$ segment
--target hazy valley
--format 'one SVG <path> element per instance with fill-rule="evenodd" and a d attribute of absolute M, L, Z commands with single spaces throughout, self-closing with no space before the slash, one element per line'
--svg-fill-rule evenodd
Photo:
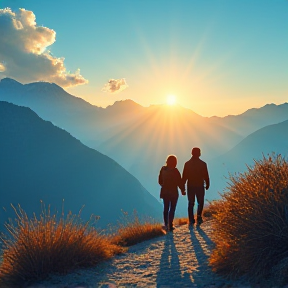
<path fill-rule="evenodd" d="M 44 121 L 31 109 L 0 101 L 0 113 L 1 117 L 0 126 L 0 164 L 0 200 L 1 206 L 6 208 L 0 210 L 1 227 L 7 218 L 15 216 L 10 204 L 17 207 L 18 203 L 31 216 L 34 211 L 37 215 L 41 210 L 41 199 L 48 207 L 50 203 L 52 212 L 56 209 L 61 213 L 64 198 L 64 212 L 72 211 L 76 215 L 84 205 L 84 208 L 81 214 L 84 219 L 88 220 L 91 214 L 101 217 L 98 223 L 102 226 L 111 223 L 115 224 L 123 215 L 121 211 L 133 214 L 134 209 L 138 211 L 139 216 L 151 216 L 159 220 L 161 206 L 153 196 L 140 184 L 138 180 L 110 158 L 84 145 L 64 130 L 54 126 L 51 122 Z"/>
<path fill-rule="evenodd" d="M 40 178 L 38 174 L 40 169 L 23 167 L 26 176 L 19 170 L 22 163 L 34 163 L 39 156 L 39 151 L 29 148 L 34 142 L 34 138 L 24 140 L 27 144 L 21 153 L 26 156 L 26 160 L 19 161 L 22 156 L 17 159 L 9 156 L 11 150 L 1 153 L 1 174 L 5 170 L 5 177 L 20 176 L 25 186 L 13 185 L 11 195 L 18 195 L 8 201 L 20 201 L 19 195 L 29 193 L 48 195 L 51 190 L 63 191 L 57 193 L 57 202 L 64 198 L 68 202 L 69 195 L 74 195 L 80 190 L 90 191 L 86 195 L 97 195 L 97 201 L 101 202 L 92 209 L 91 198 L 86 198 L 90 208 L 85 208 L 87 213 L 102 214 L 93 210 L 102 211 L 103 206 L 108 207 L 118 201 L 115 197 L 109 198 L 112 191 L 116 194 L 129 186 L 129 192 L 133 197 L 128 196 L 116 207 L 125 209 L 125 201 L 129 198 L 129 209 L 135 208 L 141 212 L 150 211 L 160 214 L 158 173 L 168 154 L 175 154 L 179 158 L 178 167 L 181 172 L 183 165 L 190 157 L 191 148 L 197 146 L 202 149 L 202 159 L 207 162 L 211 180 L 211 187 L 205 197 L 210 200 L 215 199 L 226 185 L 228 173 L 245 171 L 245 164 L 253 164 L 253 159 L 259 159 L 264 154 L 275 152 L 287 156 L 288 150 L 288 104 L 277 105 L 270 104 L 258 109 L 253 108 L 240 115 L 222 117 L 203 117 L 188 109 L 178 106 L 156 105 L 144 107 L 130 100 L 116 102 L 104 109 L 90 104 L 79 98 L 72 96 L 55 84 L 40 82 L 23 85 L 7 77 L 0 82 L 0 100 L 27 107 L 33 110 L 42 118 L 67 131 L 84 144 L 108 156 L 106 157 L 84 146 L 78 141 L 77 145 L 87 152 L 76 161 L 69 150 L 69 145 L 65 144 L 57 154 L 55 149 L 48 145 L 48 139 L 44 138 L 41 144 L 49 155 L 49 160 L 61 170 L 39 160 L 36 167 L 42 167 L 45 171 Z M 105 167 L 107 161 L 114 162 L 107 157 L 112 158 L 138 179 L 140 183 L 119 166 L 114 172 L 116 180 L 107 173 L 100 174 L 95 172 Z M 20 146 L 20 131 L 11 138 L 6 138 L 5 145 L 11 149 L 12 145 Z M 186 216 L 186 199 L 182 197 L 177 212 Z M 143 202 L 140 197 L 146 198 L 146 205 L 150 201 L 154 208 L 149 210 L 147 205 L 141 210 L 137 205 Z M 69 186 L 62 185 L 66 181 L 59 179 L 59 175 L 64 174 L 69 170 L 65 177 L 73 179 Z M 126 173 L 134 184 L 130 186 L 123 179 L 120 173 Z M 7 134 L 11 120 L 18 117 L 11 112 L 10 119 L 5 125 Z M 43 175 L 50 180 L 53 185 L 44 186 Z M 48 135 L 40 128 L 33 137 L 40 135 Z M 37 185 L 27 186 L 34 179 L 41 179 Z M 27 126 L 21 133 L 27 136 L 29 131 Z M 155 197 L 149 197 L 141 184 Z M 65 162 L 59 155 L 65 151 Z M 96 160 L 96 155 L 101 155 L 101 159 Z M 6 180 L 5 189 L 10 185 Z M 71 156 L 75 164 L 70 164 Z M 8 165 L 14 169 L 4 169 Z M 1 111 L 1 124 L 4 119 Z M 78 140 L 69 135 L 74 142 Z M 73 165 L 78 169 L 70 170 Z M 36 122 L 43 121 L 38 117 Z M 14 124 L 17 131 L 19 125 Z M 1 136 L 1 144 L 5 138 Z M 87 205 L 84 199 L 81 203 Z"/>

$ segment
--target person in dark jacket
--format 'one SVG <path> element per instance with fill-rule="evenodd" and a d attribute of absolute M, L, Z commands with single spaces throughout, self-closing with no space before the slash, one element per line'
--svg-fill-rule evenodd
<path fill-rule="evenodd" d="M 203 222 L 202 217 L 202 213 L 204 204 L 205 187 L 207 191 L 210 185 L 209 175 L 206 163 L 199 158 L 201 156 L 201 152 L 199 148 L 196 147 L 192 149 L 192 156 L 190 160 L 185 163 L 183 171 L 182 176 L 183 185 L 185 185 L 187 180 L 188 180 L 187 186 L 188 206 L 189 225 L 193 225 L 195 222 L 194 215 L 194 211 L 195 195 L 197 200 L 198 205 L 197 212 L 197 224 L 199 225 Z M 204 182 L 206 184 L 204 189 Z"/>
<path fill-rule="evenodd" d="M 186 195 L 184 186 L 182 182 L 181 175 L 178 169 L 176 168 L 177 164 L 177 157 L 174 155 L 169 155 L 166 161 L 166 165 L 161 168 L 158 179 L 158 182 L 161 186 L 160 198 L 164 199 L 163 200 L 164 206 L 163 214 L 165 229 L 170 231 L 174 230 L 173 222 L 174 218 L 175 211 L 179 195 L 178 192 L 178 187 L 181 189 L 182 195 Z"/>

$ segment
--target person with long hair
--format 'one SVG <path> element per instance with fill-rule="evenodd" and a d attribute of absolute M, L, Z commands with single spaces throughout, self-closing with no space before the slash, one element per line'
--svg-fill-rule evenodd
<path fill-rule="evenodd" d="M 160 196 L 163 200 L 164 207 L 163 214 L 165 228 L 167 231 L 171 231 L 175 229 L 173 225 L 174 216 L 177 203 L 179 195 L 178 191 L 178 187 L 180 188 L 182 195 L 186 195 L 185 187 L 182 181 L 180 171 L 176 168 L 177 164 L 177 157 L 174 155 L 169 155 L 166 160 L 166 165 L 162 167 L 159 173 L 158 182 L 160 184 L 161 188 Z"/>

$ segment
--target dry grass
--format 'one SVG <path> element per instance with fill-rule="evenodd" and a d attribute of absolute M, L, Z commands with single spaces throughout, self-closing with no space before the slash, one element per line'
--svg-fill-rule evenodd
<path fill-rule="evenodd" d="M 211 220 L 214 214 L 216 213 L 210 205 L 204 207 L 202 215 L 203 217 L 204 222 Z M 175 225 L 179 225 L 180 226 L 184 225 L 188 225 L 189 221 L 188 217 L 183 217 L 179 218 L 175 218 L 174 221 Z"/>
<path fill-rule="evenodd" d="M 42 214 L 38 218 L 34 215 L 33 219 L 29 219 L 26 213 L 19 206 L 18 210 L 14 208 L 17 216 L 16 222 L 9 222 L 6 226 L 9 235 L 1 234 L 2 250 L 0 266 L 0 287 L 24 287 L 29 284 L 45 279 L 50 274 L 64 274 L 72 271 L 76 269 L 94 266 L 101 262 L 127 250 L 124 246 L 130 246 L 155 237 L 165 234 L 161 226 L 153 221 L 147 221 L 141 222 L 135 212 L 134 218 L 130 220 L 126 217 L 118 228 L 114 228 L 112 236 L 103 233 L 99 233 L 94 227 L 95 221 L 91 218 L 89 222 L 83 223 L 80 218 L 80 215 L 72 215 L 70 212 L 65 218 L 63 213 L 60 217 L 56 214 L 50 215 L 50 208 L 46 211 L 44 206 Z"/>
<path fill-rule="evenodd" d="M 68 214 L 66 218 L 62 217 L 58 220 L 56 216 L 44 211 L 38 219 L 35 215 L 31 220 L 20 207 L 17 212 L 17 219 L 16 226 L 12 223 L 6 225 L 10 235 L 2 235 L 3 249 L 3 261 L 0 267 L 0 286 L 3 285 L 19 287 L 26 283 L 37 281 L 45 278 L 51 273 L 66 273 L 77 268 L 93 266 L 104 260 L 109 258 L 118 253 L 122 252 L 122 248 L 113 244 L 105 237 L 97 232 L 95 228 L 91 227 L 89 222 L 83 224 L 80 220 L 79 215 Z"/>
<path fill-rule="evenodd" d="M 180 218 L 175 218 L 174 221 L 175 225 L 180 225 L 178 226 L 187 225 L 189 221 L 187 217 L 184 217 Z"/>
<path fill-rule="evenodd" d="M 149 239 L 164 235 L 167 233 L 163 229 L 161 224 L 155 222 L 149 219 L 145 221 L 140 221 L 139 217 L 135 212 L 131 220 L 128 216 L 125 212 L 122 220 L 119 224 L 119 228 L 110 236 L 111 242 L 118 245 L 126 247 L 127 246 L 131 246 Z"/>
<path fill-rule="evenodd" d="M 216 215 L 217 211 L 216 209 L 215 211 L 215 205 L 213 205 L 214 201 L 212 201 L 208 203 L 210 204 L 206 206 L 204 206 L 204 207 L 202 215 L 203 215 L 204 219 L 209 220 L 210 220 Z"/>
<path fill-rule="evenodd" d="M 286 160 L 279 155 L 263 159 L 254 163 L 254 167 L 248 167 L 248 172 L 235 176 L 231 176 L 228 191 L 222 195 L 222 200 L 210 204 L 212 210 L 217 211 L 214 215 L 213 228 L 214 232 L 212 236 L 216 246 L 210 259 L 210 263 L 214 270 L 228 276 L 236 277 L 244 275 L 252 281 L 259 281 L 262 279 L 270 279 L 280 284 L 287 283 L 288 260 L 288 164 Z"/>

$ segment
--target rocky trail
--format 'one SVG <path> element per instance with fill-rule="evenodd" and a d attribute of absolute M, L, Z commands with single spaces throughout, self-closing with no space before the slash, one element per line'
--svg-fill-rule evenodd
<path fill-rule="evenodd" d="M 179 226 L 173 232 L 170 232 L 166 235 L 130 247 L 126 253 L 119 255 L 108 261 L 94 268 L 81 270 L 65 276 L 53 276 L 45 282 L 33 286 L 33 288 L 96 288 L 100 287 L 104 288 L 137 287 L 160 287 L 158 288 L 187 287 L 249 287 L 242 283 L 231 282 L 214 273 L 208 265 L 208 259 L 213 247 L 213 243 L 210 238 L 211 232 L 211 224 L 207 222 L 198 227 L 193 227 L 193 229 L 188 229 L 187 225 Z"/>

